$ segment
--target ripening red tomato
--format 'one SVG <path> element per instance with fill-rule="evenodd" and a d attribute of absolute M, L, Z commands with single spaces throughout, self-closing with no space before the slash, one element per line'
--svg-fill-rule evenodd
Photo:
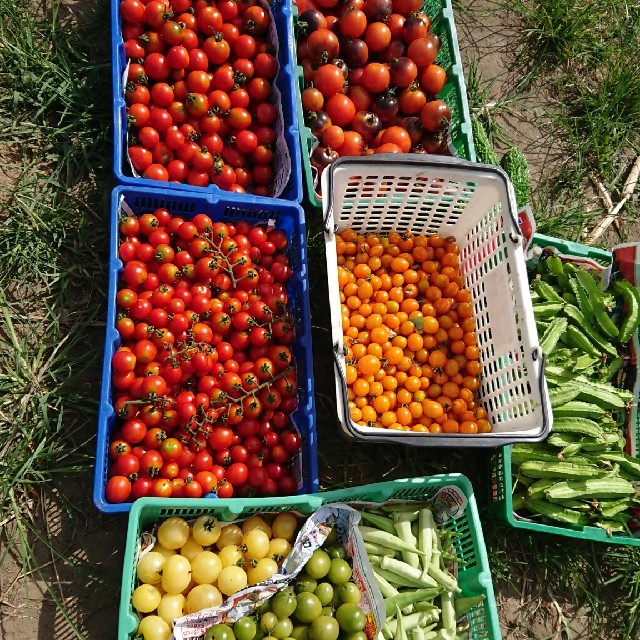
<path fill-rule="evenodd" d="M 126 501 L 129 497 L 131 493 L 131 483 L 128 478 L 120 475 L 114 475 L 107 481 L 105 489 L 105 496 L 107 501 L 111 503 L 121 503 Z"/>

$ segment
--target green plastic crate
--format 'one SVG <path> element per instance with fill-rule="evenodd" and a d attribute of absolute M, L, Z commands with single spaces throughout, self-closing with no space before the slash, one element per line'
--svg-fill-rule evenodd
<path fill-rule="evenodd" d="M 471 121 L 466 89 L 451 0 L 424 0 L 423 10 L 432 21 L 431 31 L 440 37 L 442 45 L 435 62 L 447 72 L 447 81 L 440 97 L 447 102 L 452 114 L 451 140 L 460 158 L 475 161 L 476 157 L 471 127 Z M 302 66 L 296 66 L 298 81 L 296 85 L 298 91 L 297 102 L 306 202 L 315 213 L 322 213 L 322 202 L 315 196 L 313 175 L 310 159 L 314 138 L 309 128 L 304 125 L 305 121 L 301 103 L 301 93 L 304 88 Z M 294 6 L 294 26 L 297 22 L 297 10 Z"/>
<path fill-rule="evenodd" d="M 609 251 L 602 249 L 585 245 L 575 242 L 540 234 L 535 234 L 532 239 L 531 245 L 543 248 L 548 247 L 555 247 L 561 254 L 582 258 L 586 258 L 590 259 L 604 267 L 610 266 L 612 259 L 612 255 Z"/>
<path fill-rule="evenodd" d="M 131 595 L 136 585 L 136 571 L 137 543 L 141 532 L 150 529 L 156 521 L 173 516 L 195 518 L 204 513 L 212 513 L 221 520 L 232 520 L 258 513 L 294 510 L 309 516 L 325 503 L 366 501 L 371 502 L 384 502 L 391 499 L 414 500 L 426 500 L 435 495 L 440 488 L 449 485 L 457 486 L 465 496 L 468 504 L 462 517 L 456 520 L 449 520 L 444 527 L 457 531 L 461 535 L 455 538 L 456 555 L 467 562 L 459 568 L 458 580 L 464 597 L 485 594 L 483 603 L 469 612 L 470 640 L 500 640 L 501 635 L 491 577 L 485 545 L 472 486 L 468 479 L 459 473 L 406 479 L 301 496 L 254 499 L 221 499 L 217 500 L 144 498 L 136 501 L 130 511 L 123 570 L 118 635 L 118 640 L 129 640 L 134 637 L 139 619 L 130 604 Z"/>
<path fill-rule="evenodd" d="M 590 526 L 578 527 L 544 524 L 516 515 L 513 510 L 512 501 L 511 446 L 505 446 L 495 452 L 491 459 L 491 475 L 490 479 L 488 512 L 497 519 L 506 521 L 513 527 L 542 533 L 620 545 L 640 546 L 640 538 L 620 535 L 608 536 L 603 529 Z M 561 254 L 584 258 L 588 258 L 605 267 L 611 264 L 613 254 L 605 250 L 553 237 L 536 234 L 532 240 L 532 245 L 540 247 L 555 247 Z"/>

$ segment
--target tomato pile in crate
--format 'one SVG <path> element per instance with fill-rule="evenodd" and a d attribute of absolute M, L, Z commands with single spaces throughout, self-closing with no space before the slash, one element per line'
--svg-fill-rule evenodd
<path fill-rule="evenodd" d="M 484 540 L 471 485 L 464 476 L 452 474 L 353 487 L 311 495 L 250 500 L 137 500 L 130 514 L 123 571 L 118 636 L 120 640 L 143 636 L 146 640 L 199 638 L 221 640 L 261 640 L 264 636 L 328 640 L 392 638 L 399 627 L 418 636 L 483 640 L 495 640 L 500 634 Z"/>
<path fill-rule="evenodd" d="M 212 204 L 199 197 L 185 203 L 184 194 L 174 201 L 143 196 L 136 215 L 127 215 L 127 199 L 119 207 L 124 214 L 117 222 L 118 244 L 113 237 L 112 251 L 123 265 L 119 273 L 112 272 L 114 343 L 107 342 L 104 370 L 112 388 L 103 390 L 104 408 L 99 427 L 107 432 L 105 413 L 113 415 L 106 462 L 106 433 L 100 436 L 96 480 L 96 503 L 102 508 L 143 497 L 198 497 L 215 492 L 219 497 L 285 495 L 315 488 L 313 414 L 310 346 L 305 338 L 308 321 L 306 266 L 300 245 L 305 240 L 300 208 L 294 205 L 273 206 L 273 201 L 239 199 Z M 220 219 L 224 213 L 236 213 L 224 222 Z"/>
<path fill-rule="evenodd" d="M 351 419 L 361 427 L 373 427 L 420 433 L 487 433 L 491 431 L 486 411 L 477 397 L 482 372 L 471 295 L 460 272 L 460 247 L 452 236 L 414 234 L 404 232 L 358 234 L 354 229 L 346 229 L 336 236 L 342 324 L 344 335 L 348 396 Z"/>
<path fill-rule="evenodd" d="M 238 3 L 227 0 L 212 4 L 206 2 L 151 0 L 145 3 L 138 0 L 123 0 L 119 5 L 124 58 L 128 61 L 124 79 L 114 70 L 115 94 L 124 94 L 127 109 L 126 119 L 129 129 L 128 158 L 135 171 L 146 179 L 204 187 L 214 184 L 221 189 L 263 195 L 281 195 L 291 172 L 283 172 L 282 166 L 298 161 L 295 131 L 287 131 L 285 125 L 293 125 L 290 94 L 293 88 L 291 69 L 281 69 L 281 61 L 288 62 L 287 47 L 279 54 L 275 15 L 266 3 Z M 290 20 L 281 15 L 277 28 L 288 30 Z M 120 115 L 116 114 L 116 130 L 120 129 Z M 297 189 L 289 190 L 286 197 L 297 195 Z M 122 146 L 121 136 L 116 135 L 116 146 Z M 121 158 L 116 157 L 116 173 L 119 169 Z M 283 118 L 284 102 L 286 106 L 286 124 Z M 283 154 L 293 156 L 285 162 Z"/>
<path fill-rule="evenodd" d="M 301 95 L 303 110 L 307 114 L 310 128 L 318 143 L 311 156 L 311 164 L 320 172 L 338 157 L 348 155 L 364 155 L 374 153 L 449 153 L 448 131 L 452 116 L 449 104 L 437 96 L 445 87 L 447 72 L 435 62 L 441 45 L 439 36 L 430 31 L 431 19 L 421 11 L 422 0 L 367 0 L 337 6 L 335 2 L 322 2 L 319 9 L 308 8 L 298 16 L 298 60 L 302 67 L 305 87 Z"/>
<path fill-rule="evenodd" d="M 529 292 L 512 185 L 502 169 L 436 155 L 401 154 L 338 159 L 323 174 L 325 239 L 340 424 L 345 434 L 356 439 L 402 443 L 417 446 L 491 446 L 522 441 L 536 442 L 544 438 L 551 428 L 549 397 Z M 375 371 L 379 360 L 383 370 Z"/>
<path fill-rule="evenodd" d="M 455 127 L 458 148 L 462 134 L 465 157 L 470 157 L 466 132 L 457 130 L 468 115 L 459 65 L 452 69 L 459 56 L 450 10 L 441 16 L 434 7 L 424 7 L 422 0 L 368 0 L 337 5 L 332 0 L 299 11 L 297 28 L 298 43 L 297 54 L 302 76 L 301 102 L 306 121 L 315 142 L 305 141 L 305 153 L 311 152 L 311 165 L 319 174 L 338 157 L 348 155 L 365 155 L 373 153 L 428 153 L 449 154 Z M 315 207 L 319 203 L 310 192 L 309 197 Z M 306 178 L 310 180 L 309 169 L 305 165 Z M 432 31 L 432 17 L 437 24 Z M 439 54 L 444 44 L 443 56 Z"/>

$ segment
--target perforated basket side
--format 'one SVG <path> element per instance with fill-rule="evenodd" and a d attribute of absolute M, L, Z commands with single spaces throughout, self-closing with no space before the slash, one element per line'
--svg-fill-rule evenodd
<path fill-rule="evenodd" d="M 318 490 L 317 441 L 315 426 L 315 403 L 313 379 L 306 237 L 305 215 L 298 204 L 251 196 L 199 194 L 125 186 L 114 189 L 112 196 L 109 279 L 109 293 L 96 451 L 96 465 L 94 479 L 94 502 L 100 511 L 111 513 L 128 512 L 131 508 L 131 503 L 110 504 L 104 494 L 109 463 L 108 454 L 110 435 L 117 423 L 111 400 L 111 360 L 114 352 L 120 345 L 120 336 L 115 328 L 118 275 L 122 267 L 118 254 L 118 212 L 121 196 L 136 215 L 164 206 L 172 213 L 189 218 L 200 212 L 206 213 L 215 220 L 246 220 L 250 222 L 270 222 L 285 232 L 289 241 L 288 249 L 294 274 L 288 282 L 287 289 L 294 318 L 296 339 L 292 349 L 296 362 L 298 389 L 298 406 L 292 417 L 300 432 L 302 443 L 302 493 L 311 493 Z"/>
<path fill-rule="evenodd" d="M 525 319 L 525 301 L 529 297 L 526 278 L 526 269 L 523 268 L 524 284 L 517 280 L 514 268 L 514 252 L 522 249 L 520 243 L 514 244 L 509 225 L 505 224 L 505 203 L 498 201 L 466 235 L 460 254 L 461 271 L 472 297 L 478 342 L 482 354 L 483 372 L 481 398 L 491 418 L 493 429 L 497 431 L 515 422 L 520 423 L 520 429 L 535 430 L 541 398 L 533 387 L 538 381 L 532 371 L 532 350 L 538 339 L 533 345 L 522 336 Z M 531 416 L 534 420 L 524 420 Z"/>
<path fill-rule="evenodd" d="M 510 442 L 543 439 L 550 428 L 550 409 L 528 287 L 523 249 L 515 214 L 516 207 L 511 184 L 499 168 L 436 156 L 378 156 L 360 159 L 340 158 L 323 175 L 323 191 L 332 197 L 324 203 L 329 289 L 332 314 L 332 330 L 338 369 L 344 372 L 343 341 L 337 284 L 337 259 L 334 233 L 350 228 L 362 233 L 410 232 L 424 234 L 455 235 L 461 248 L 461 272 L 472 295 L 479 347 L 484 368 L 480 396 L 488 410 L 493 429 L 492 433 L 472 436 L 394 432 L 379 428 L 359 427 L 347 415 L 344 384 L 337 378 L 337 393 L 342 402 L 344 420 L 342 425 L 347 434 L 357 438 L 395 441 L 426 446 L 451 446 L 464 440 L 465 446 L 496 446 Z"/>

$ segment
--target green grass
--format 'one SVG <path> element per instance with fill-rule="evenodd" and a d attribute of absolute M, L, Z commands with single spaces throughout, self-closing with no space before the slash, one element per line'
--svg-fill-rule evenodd
<path fill-rule="evenodd" d="M 606 186 L 616 203 L 627 170 L 640 148 L 640 4 L 623 0 L 568 0 L 562 3 L 551 0 L 495 0 L 492 8 L 514 25 L 508 67 L 517 79 L 507 90 L 506 95 L 496 99 L 492 78 L 483 78 L 478 69 L 477 60 L 472 57 L 467 63 L 467 85 L 471 110 L 482 123 L 494 144 L 502 146 L 511 144 L 504 123 L 517 118 L 536 121 L 551 138 L 550 146 L 560 149 L 563 160 L 546 167 L 540 179 L 540 188 L 534 196 L 535 212 L 541 231 L 578 240 L 586 227 L 603 214 L 603 205 L 596 197 L 590 176 L 595 175 Z M 636 195 L 621 212 L 619 239 L 624 241 L 636 238 L 640 211 Z M 481 22 L 486 9 L 471 9 Z"/>
<path fill-rule="evenodd" d="M 600 203 L 590 207 L 592 211 L 585 215 L 576 214 L 576 209 L 587 209 L 585 201 L 575 197 L 574 192 L 592 191 L 588 176 L 595 173 L 610 191 L 615 201 L 620 191 L 624 172 L 640 149 L 640 4 L 623 0 L 569 0 L 565 2 L 550 0 L 517 0 L 498 5 L 512 14 L 520 24 L 519 37 L 515 40 L 516 62 L 522 80 L 514 88 L 515 92 L 534 89 L 544 94 L 550 105 L 545 116 L 559 143 L 565 145 L 569 152 L 567 162 L 546 180 L 547 200 L 553 200 L 554 206 L 539 208 L 538 218 L 550 218 L 549 224 L 573 237 L 577 238 L 591 218 L 602 214 Z M 637 202 L 632 201 L 622 213 L 621 222 L 636 223 L 638 219 Z M 624 230 L 620 239 L 627 239 Z"/>
<path fill-rule="evenodd" d="M 489 529 L 488 543 L 489 557 L 497 590 L 523 600 L 522 625 L 528 619 L 535 619 L 536 611 L 542 603 L 556 602 L 566 621 L 570 625 L 572 613 L 581 609 L 588 612 L 588 630 L 590 638 L 623 638 L 627 640 L 637 638 L 640 633 L 640 618 L 639 614 L 640 576 L 639 570 L 640 552 L 637 548 L 611 548 L 585 541 L 572 540 L 570 544 L 564 538 L 520 531 L 514 536 L 514 530 L 503 524 Z"/>
<path fill-rule="evenodd" d="M 20 164 L 30 160 L 41 168 L 46 165 L 52 169 L 47 179 L 53 187 L 72 184 L 100 171 L 109 170 L 110 156 L 104 153 L 111 110 L 110 72 L 103 26 L 108 23 L 108 3 L 87 4 L 83 14 L 71 15 L 57 3 L 2 0 L 0 4 L 0 70 L 0 141 L 21 152 Z"/>
<path fill-rule="evenodd" d="M 466 79 L 469 107 L 473 117 L 478 119 L 482 124 L 489 139 L 493 145 L 511 146 L 514 142 L 501 122 L 504 118 L 518 115 L 524 107 L 525 96 L 516 92 L 500 99 L 493 99 L 492 96 L 495 79 L 485 79 L 479 67 L 479 57 L 473 57 L 468 62 L 467 66 Z"/>
<path fill-rule="evenodd" d="M 25 0 L 0 0 L 0 170 L 0 202 L 2 206 L 0 225 L 0 511 L 2 515 L 0 571 L 16 557 L 22 565 L 24 599 L 29 612 L 35 581 L 45 585 L 45 598 L 58 609 L 59 634 L 83 637 L 65 601 L 69 591 L 60 586 L 58 567 L 71 568 L 72 581 L 102 580 L 83 552 L 78 555 L 69 545 L 55 542 L 65 530 L 82 549 L 81 533 L 82 478 L 90 478 L 93 462 L 93 435 L 96 415 L 105 292 L 106 204 L 110 151 L 107 144 L 110 108 L 109 63 L 104 41 L 97 40 L 109 15 L 106 2 L 90 8 L 91 15 L 73 15 L 56 4 L 33 5 Z M 37 617 L 27 635 L 37 635 Z"/>

